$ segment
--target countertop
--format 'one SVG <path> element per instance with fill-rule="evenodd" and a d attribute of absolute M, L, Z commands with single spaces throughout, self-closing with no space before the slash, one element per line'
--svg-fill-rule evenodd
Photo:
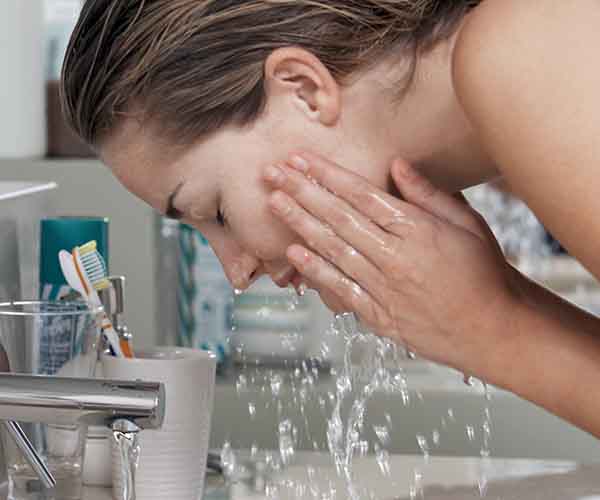
<path fill-rule="evenodd" d="M 422 456 L 396 455 L 390 458 L 390 474 L 384 477 L 373 457 L 358 460 L 355 464 L 355 474 L 361 488 L 365 488 L 375 493 L 375 499 L 384 500 L 411 498 L 411 489 L 416 498 L 426 498 L 430 500 L 465 500 L 481 498 L 481 491 L 492 500 L 598 500 L 600 496 L 600 483 L 597 479 L 600 470 L 600 466 L 581 466 L 573 462 L 508 459 L 489 459 L 442 457 L 431 457 L 425 460 Z M 292 500 L 322 498 L 313 496 L 316 489 L 334 487 L 338 493 L 334 500 L 346 500 L 345 485 L 333 472 L 329 456 L 325 454 L 307 452 L 296 455 L 296 464 L 288 468 L 274 481 L 281 486 L 276 496 L 277 500 Z M 265 500 L 264 494 L 251 492 L 247 486 L 238 485 L 227 489 L 217 478 L 210 478 L 206 488 L 204 500 Z M 90 488 L 86 490 L 84 500 L 111 500 L 110 491 Z M 308 482 L 309 467 L 313 468 L 313 474 Z M 298 484 L 304 484 L 304 492 L 298 489 Z M 418 491 L 423 487 L 423 497 Z"/>

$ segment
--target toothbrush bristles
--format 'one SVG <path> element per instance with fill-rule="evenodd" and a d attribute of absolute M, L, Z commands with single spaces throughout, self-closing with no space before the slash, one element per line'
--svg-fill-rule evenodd
<path fill-rule="evenodd" d="M 108 274 L 106 264 L 100 253 L 97 250 L 96 245 L 96 241 L 92 241 L 80 247 L 79 248 L 80 258 L 86 274 L 89 280 L 96 290 L 100 290 L 108 287 L 109 283 L 106 279 Z"/>

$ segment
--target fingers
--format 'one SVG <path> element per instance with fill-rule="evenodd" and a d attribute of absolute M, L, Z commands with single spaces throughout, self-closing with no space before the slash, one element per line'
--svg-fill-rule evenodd
<path fill-rule="evenodd" d="M 345 201 L 347 205 L 387 231 L 401 237 L 414 225 L 414 219 L 418 217 L 420 211 L 371 184 L 364 178 L 336 164 L 317 155 L 309 153 L 291 155 L 288 163 L 289 165 L 317 184 L 323 187 L 337 198 Z"/>
<path fill-rule="evenodd" d="M 384 288 L 383 277 L 378 268 L 358 251 L 341 238 L 329 227 L 310 214 L 293 199 L 283 192 L 275 192 L 271 198 L 270 203 L 270 208 L 314 250 L 363 287 L 377 297 Z"/>
<path fill-rule="evenodd" d="M 453 196 L 444 192 L 437 188 L 406 161 L 398 159 L 393 162 L 391 171 L 392 177 L 400 193 L 406 201 L 420 207 L 435 216 L 441 219 L 471 231 L 478 231 L 479 229 L 472 210 L 462 195 L 458 196 Z"/>
<path fill-rule="evenodd" d="M 319 256 L 300 245 L 292 245 L 287 252 L 287 256 L 291 264 L 310 282 L 313 287 L 332 298 L 335 303 L 340 305 L 339 311 L 352 311 L 359 315 L 366 324 L 376 324 L 385 329 L 390 320 L 386 312 L 369 293 L 331 264 Z"/>

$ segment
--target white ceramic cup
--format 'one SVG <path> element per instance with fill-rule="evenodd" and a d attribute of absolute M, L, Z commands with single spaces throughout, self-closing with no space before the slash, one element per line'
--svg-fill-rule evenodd
<path fill-rule="evenodd" d="M 214 394 L 216 363 L 215 356 L 205 351 L 173 347 L 158 347 L 136 353 L 136 359 L 118 358 L 106 355 L 102 357 L 104 377 L 118 380 L 140 380 L 165 383 L 166 393 L 166 413 L 163 427 L 159 430 L 143 430 L 140 435 L 141 452 L 135 483 L 137 500 L 198 500 L 202 498 L 206 468 Z M 112 452 L 112 467 L 113 491 L 115 498 L 122 498 L 123 486 L 119 453 L 113 441 Z"/>

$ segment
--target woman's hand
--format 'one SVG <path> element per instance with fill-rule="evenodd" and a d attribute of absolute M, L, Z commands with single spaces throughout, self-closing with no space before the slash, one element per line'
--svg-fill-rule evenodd
<path fill-rule="evenodd" d="M 390 173 L 405 202 L 369 184 L 365 179 L 337 165 L 315 155 L 303 153 L 292 157 L 287 164 L 267 169 L 265 179 L 275 190 L 270 201 L 272 211 L 303 239 L 307 246 L 293 245 L 287 250 L 288 259 L 311 286 L 317 290 L 330 306 L 356 313 L 364 324 L 378 334 L 403 343 L 418 354 L 484 378 L 497 356 L 510 355 L 511 323 L 519 301 L 512 279 L 511 270 L 483 219 L 460 197 L 453 197 L 436 189 L 404 161 L 395 160 Z"/>

